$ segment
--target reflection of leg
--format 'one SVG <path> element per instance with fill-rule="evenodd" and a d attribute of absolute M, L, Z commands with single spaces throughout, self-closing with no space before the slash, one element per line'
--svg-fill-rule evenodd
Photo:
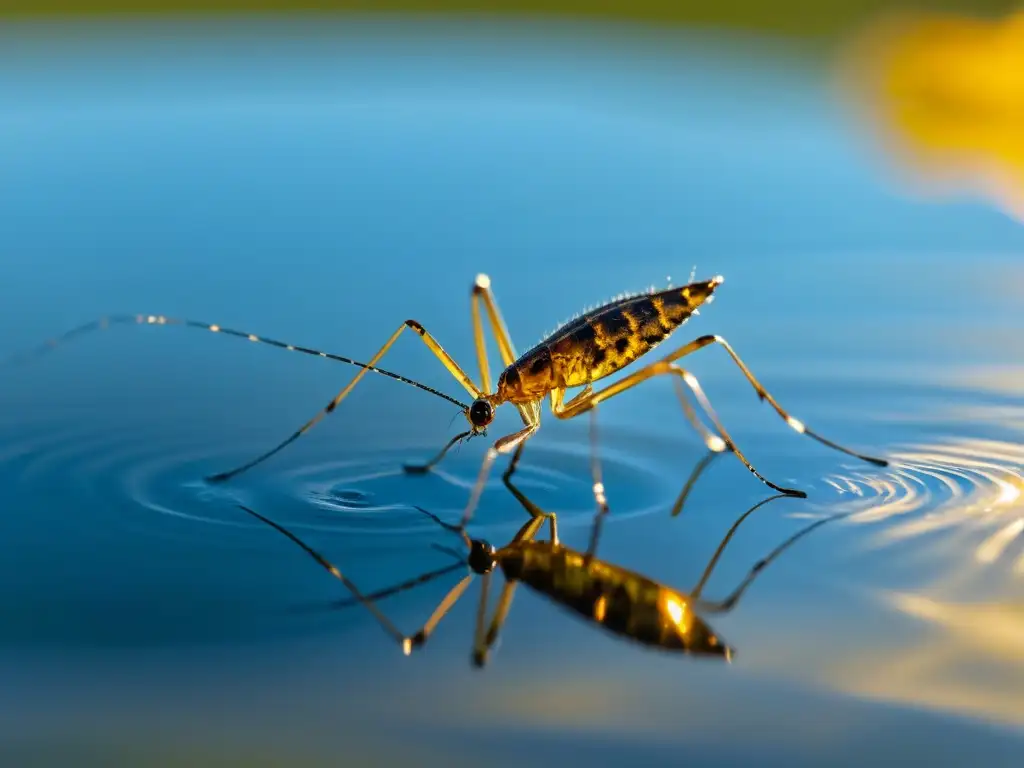
<path fill-rule="evenodd" d="M 512 581 L 506 581 L 504 585 L 490 626 L 483 640 L 475 645 L 473 657 L 474 666 L 481 667 L 485 665 L 490 651 L 495 643 L 509 611 L 516 588 L 518 582 Z"/>
<path fill-rule="evenodd" d="M 719 336 L 708 335 L 699 338 L 663 358 L 663 362 L 672 362 L 711 344 L 718 344 L 724 348 L 755 390 L 762 401 L 767 401 L 785 422 L 798 433 L 807 435 L 827 446 L 839 451 L 879 466 L 888 466 L 887 461 L 855 452 L 829 440 L 817 434 L 808 428 L 806 424 L 787 413 L 761 384 L 725 339 Z"/>
<path fill-rule="evenodd" d="M 375 366 L 406 328 L 412 328 L 454 378 L 475 397 L 480 397 L 482 393 L 454 360 L 418 322 L 409 319 L 399 327 L 371 359 L 367 366 Z M 337 407 L 349 394 L 367 372 L 368 368 L 362 368 L 350 383 L 343 388 L 321 412 L 307 422 L 279 445 L 246 464 L 229 471 L 216 474 L 205 478 L 211 482 L 223 482 L 253 467 L 274 455 L 296 440 L 328 414 L 334 411 Z"/>
<path fill-rule="evenodd" d="M 673 382 L 675 386 L 678 398 L 682 406 L 684 414 L 694 429 L 702 438 L 708 449 L 714 453 L 723 452 L 727 447 L 722 438 L 710 431 L 698 418 L 689 399 L 687 391 L 680 377 L 674 377 Z"/>
<path fill-rule="evenodd" d="M 600 403 L 626 391 L 655 376 L 667 374 L 678 376 L 692 391 L 705 413 L 715 426 L 728 449 L 732 451 L 751 473 L 768 486 L 787 495 L 806 497 L 806 492 L 784 488 L 769 481 L 760 474 L 746 458 L 722 425 L 702 390 L 696 378 L 691 373 L 676 365 L 665 361 L 657 361 L 616 382 L 601 390 L 588 394 L 584 399 L 578 396 L 564 405 L 553 401 L 552 409 L 555 416 L 561 419 L 569 419 L 586 412 Z"/>
<path fill-rule="evenodd" d="M 726 547 L 743 522 L 755 511 L 764 505 L 783 496 L 783 494 L 766 498 L 755 504 L 740 516 L 732 525 L 719 545 L 707 566 L 700 580 L 691 593 L 692 599 L 698 599 Z"/>
<path fill-rule="evenodd" d="M 538 429 L 540 422 L 540 410 L 539 403 L 535 403 L 528 405 L 516 405 L 517 409 L 524 424 L 528 426 L 533 425 Z M 518 444 L 511 460 L 503 476 L 504 481 L 510 479 L 517 469 L 520 459 L 525 448 L 525 441 Z"/>
<path fill-rule="evenodd" d="M 707 579 L 707 575 L 703 578 L 699 587 L 693 594 L 698 612 L 711 613 L 723 613 L 732 609 L 738 602 L 746 590 L 761 572 L 786 549 L 798 540 L 820 526 L 839 518 L 846 517 L 848 513 L 842 513 L 818 520 L 802 529 L 781 544 L 766 557 L 755 564 L 741 583 L 728 597 L 720 601 L 706 601 L 699 598 L 699 593 Z"/>
<path fill-rule="evenodd" d="M 516 470 L 521 456 L 525 447 L 525 441 L 519 443 L 507 468 L 503 475 L 503 480 L 507 485 L 510 481 L 512 476 Z"/>
<path fill-rule="evenodd" d="M 281 525 L 246 507 L 239 505 L 243 510 L 274 528 L 294 542 L 334 577 L 341 581 L 361 604 L 371 612 L 380 624 L 401 646 L 405 654 L 409 655 L 414 647 L 422 646 L 441 620 L 466 590 L 475 574 L 469 573 L 453 587 L 443 599 L 422 628 L 412 636 L 406 636 L 383 614 L 370 597 L 365 595 L 335 566 L 296 535 Z M 429 581 L 433 578 L 452 571 L 455 567 L 448 567 L 403 583 L 397 586 L 378 591 L 375 595 L 378 598 L 393 594 Z"/>
<path fill-rule="evenodd" d="M 467 589 L 475 574 L 469 573 L 457 584 L 447 594 L 421 629 L 410 637 L 406 637 L 403 641 L 403 650 L 406 655 L 410 654 L 412 649 L 423 645 L 441 620 Z"/>
<path fill-rule="evenodd" d="M 406 638 L 384 614 L 335 566 L 296 535 L 283 526 L 245 506 L 239 505 L 241 509 L 272 527 L 291 540 L 303 550 L 329 573 L 344 584 L 357 600 L 372 613 L 382 628 L 404 647 L 407 642 Z"/>
<path fill-rule="evenodd" d="M 595 555 L 603 522 L 609 511 L 604 484 L 603 484 L 597 434 L 597 408 L 592 408 L 591 413 L 591 458 L 593 489 L 597 509 L 591 531 L 590 542 L 585 556 L 588 561 Z"/>
<path fill-rule="evenodd" d="M 546 512 L 538 507 L 535 503 L 526 497 L 512 482 L 510 478 L 507 474 L 503 478 L 504 483 L 509 490 L 533 518 L 541 518 L 549 520 L 551 542 L 558 545 L 559 541 L 557 527 L 557 517 L 555 513 Z"/>
<path fill-rule="evenodd" d="M 672 508 L 671 516 L 674 517 L 679 515 L 692 489 L 701 475 L 719 453 L 710 449 L 701 460 L 697 464 L 691 473 L 681 492 Z"/>
<path fill-rule="evenodd" d="M 480 596 L 477 611 L 475 626 L 473 652 L 473 658 L 475 663 L 478 653 L 478 649 L 484 647 L 484 641 L 488 600 L 492 573 L 488 570 L 482 577 Z"/>
<path fill-rule="evenodd" d="M 439 577 L 450 574 L 459 569 L 466 569 L 465 557 L 446 547 L 435 546 L 435 548 L 448 554 L 456 555 L 458 562 L 442 568 L 427 572 L 390 587 L 380 589 L 364 595 L 365 599 L 372 601 L 376 603 L 384 599 L 428 583 Z M 361 602 L 355 598 L 335 600 L 331 604 L 331 608 L 344 608 L 359 604 Z"/>
<path fill-rule="evenodd" d="M 538 424 L 530 424 L 518 432 L 499 439 L 485 455 L 475 484 L 461 522 L 461 527 L 465 527 L 469 522 L 477 507 L 492 466 L 498 455 L 514 450 L 536 432 Z"/>

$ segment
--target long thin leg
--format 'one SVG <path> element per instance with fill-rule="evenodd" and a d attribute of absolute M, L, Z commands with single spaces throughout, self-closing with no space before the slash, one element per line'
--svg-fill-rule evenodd
<path fill-rule="evenodd" d="M 474 308 L 474 326 L 480 326 L 479 319 L 478 302 L 482 300 L 487 312 L 490 323 L 498 345 L 500 356 L 505 367 L 513 363 L 517 357 L 509 332 L 499 310 L 491 288 L 491 280 L 486 274 L 479 274 L 474 283 L 471 300 Z M 481 328 L 478 335 L 482 345 L 483 332 Z M 485 354 L 481 354 L 481 360 L 485 361 Z"/>
<path fill-rule="evenodd" d="M 700 420 L 694 410 L 683 382 L 677 377 L 673 379 L 679 401 L 682 406 L 685 416 L 698 434 L 700 434 L 705 444 L 712 453 L 720 453 L 726 449 L 726 445 L 722 438 L 710 431 Z"/>
<path fill-rule="evenodd" d="M 785 422 L 798 433 L 805 434 L 821 443 L 834 449 L 878 466 L 888 466 L 888 461 L 853 451 L 819 435 L 806 426 L 804 422 L 795 418 L 785 411 L 753 374 L 730 345 L 723 337 L 715 335 L 707 335 L 698 338 L 663 358 L 662 362 L 672 362 L 712 344 L 718 344 L 724 348 L 755 390 L 762 401 L 767 401 Z"/>
<path fill-rule="evenodd" d="M 492 385 L 483 320 L 481 314 L 480 305 L 482 300 L 505 367 L 515 361 L 516 354 L 507 329 L 498 309 L 490 287 L 490 280 L 485 274 L 477 275 L 471 294 L 471 312 L 474 342 L 480 370 L 481 390 L 486 393 L 492 392 Z M 436 456 L 425 463 L 414 464 L 408 463 L 403 466 L 406 472 L 421 474 L 431 471 L 447 454 L 450 449 L 463 437 L 471 433 L 465 433 L 450 441 Z M 513 472 L 518 459 L 514 459 L 509 470 Z"/>
<path fill-rule="evenodd" d="M 395 342 L 406 328 L 413 329 L 449 372 L 475 399 L 482 396 L 481 392 L 454 360 L 420 324 L 413 320 L 408 320 L 397 329 L 383 346 L 371 359 L 369 365 L 374 366 Z M 255 466 L 279 452 L 297 439 L 327 415 L 334 411 L 367 372 L 364 367 L 332 400 L 326 407 L 280 444 L 251 461 L 234 469 L 207 477 L 208 482 L 223 482 Z"/>
<path fill-rule="evenodd" d="M 503 481 L 508 485 L 517 467 L 525 446 L 525 442 L 520 442 L 517 447 L 502 477 Z"/>
<path fill-rule="evenodd" d="M 490 371 L 483 325 L 481 318 L 477 289 L 475 285 L 471 298 L 471 314 L 475 348 L 480 368 L 480 379 L 482 389 L 488 393 L 492 391 Z"/>
<path fill-rule="evenodd" d="M 690 402 L 683 384 L 675 379 L 677 394 L 685 416 L 696 432 L 700 435 L 705 444 L 711 451 L 720 452 L 726 449 L 725 442 L 706 427 L 697 416 Z M 556 413 L 573 409 L 587 401 L 593 393 L 593 386 L 589 383 L 584 389 L 567 402 L 563 403 L 565 389 L 556 389 L 551 394 L 551 403 L 552 411 Z"/>
<path fill-rule="evenodd" d="M 472 434 L 472 430 L 468 430 L 455 436 L 431 459 L 425 463 L 419 464 L 405 463 L 402 469 L 411 474 L 421 474 L 430 471 L 434 466 L 440 462 L 452 447 Z"/>
<path fill-rule="evenodd" d="M 824 524 L 847 516 L 852 513 L 840 513 L 816 521 L 800 530 L 773 550 L 768 556 L 759 561 L 754 565 L 740 584 L 728 597 L 720 601 L 706 601 L 699 598 L 699 592 L 694 592 L 693 597 L 696 602 L 696 607 L 699 612 L 710 613 L 723 613 L 733 609 L 746 590 L 763 570 L 784 551 L 798 540 Z"/>
<path fill-rule="evenodd" d="M 309 555 L 329 573 L 343 583 L 361 604 L 371 612 L 378 622 L 400 645 L 405 655 L 409 655 L 414 648 L 422 646 L 441 620 L 467 589 L 475 574 L 469 572 L 453 587 L 441 601 L 423 627 L 411 636 L 406 636 L 379 610 L 371 599 L 365 595 L 334 565 L 295 534 L 283 526 L 245 506 L 239 505 L 241 509 L 277 530 L 296 544 Z M 393 589 L 383 591 L 389 594 Z"/>
<path fill-rule="evenodd" d="M 529 424 L 520 431 L 499 439 L 487 452 L 482 462 L 480 470 L 459 527 L 467 526 L 474 513 L 487 481 L 491 467 L 499 455 L 515 450 L 518 446 L 533 435 L 538 428 L 539 424 Z"/>
<path fill-rule="evenodd" d="M 517 408 L 525 425 L 537 425 L 539 428 L 540 418 L 540 410 L 539 403 L 534 403 L 526 406 L 518 405 Z M 522 440 L 517 446 L 512 458 L 508 464 L 502 478 L 507 480 L 513 476 L 517 469 L 523 452 L 527 443 Z"/>
<path fill-rule="evenodd" d="M 799 497 L 806 497 L 806 493 L 795 489 L 789 489 L 776 485 L 762 476 L 744 456 L 721 423 L 703 392 L 696 378 L 689 372 L 674 364 L 663 361 L 657 361 L 616 382 L 601 390 L 592 393 L 582 400 L 578 397 L 561 407 L 553 408 L 554 415 L 561 419 L 570 419 L 589 410 L 598 404 L 634 387 L 638 384 L 655 376 L 667 374 L 678 376 L 692 391 L 705 413 L 715 426 L 729 450 L 733 452 L 752 474 L 768 486 L 784 494 Z"/>

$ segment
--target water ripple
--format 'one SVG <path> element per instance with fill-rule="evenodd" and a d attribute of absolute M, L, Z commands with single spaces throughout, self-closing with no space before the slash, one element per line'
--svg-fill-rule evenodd
<path fill-rule="evenodd" d="M 1012 563 L 1024 539 L 1024 479 L 1021 468 L 1024 458 L 1024 447 L 1016 443 L 965 438 L 949 438 L 944 441 L 910 446 L 893 455 L 894 461 L 888 470 L 869 475 L 855 472 L 834 475 L 825 480 L 842 494 L 850 494 L 857 498 L 846 503 L 861 508 L 850 519 L 864 523 L 885 523 L 877 533 L 876 544 L 883 545 L 941 534 L 955 537 L 960 544 L 966 536 L 975 540 L 970 549 L 977 563 L 992 566 Z M 1012 567 L 1019 576 L 1024 570 L 1019 558 Z"/>
<path fill-rule="evenodd" d="M 359 454 L 295 465 L 280 461 L 227 486 L 211 485 L 201 479 L 214 467 L 226 466 L 253 446 L 213 445 L 194 434 L 163 434 L 156 442 L 127 427 L 95 429 L 84 426 L 52 432 L 42 424 L 7 428 L 0 460 L 0 471 L 8 476 L 7 487 L 28 500 L 48 489 L 74 500 L 75 506 L 88 506 L 93 524 L 114 514 L 105 510 L 129 508 L 132 531 L 156 535 L 173 521 L 193 524 L 193 535 L 210 543 L 205 527 L 250 528 L 259 526 L 236 510 L 237 503 L 271 511 L 282 522 L 301 530 L 381 536 L 402 536 L 435 529 L 432 521 L 410 509 L 412 503 L 422 503 L 440 516 L 458 516 L 477 476 L 479 457 L 470 452 L 449 458 L 439 469 L 424 477 L 405 474 L 401 463 L 436 450 L 433 444 L 410 444 L 375 450 L 357 449 Z M 570 502 L 557 506 L 565 526 L 588 524 L 593 514 L 588 445 L 536 441 L 525 454 L 515 480 L 524 492 Z M 617 520 L 662 510 L 675 498 L 678 471 L 670 475 L 628 447 L 604 450 L 603 463 L 606 483 L 637 489 L 616 508 Z M 523 523 L 522 511 L 508 493 L 501 492 L 501 470 L 492 473 L 473 527 L 481 531 L 512 531 Z"/>

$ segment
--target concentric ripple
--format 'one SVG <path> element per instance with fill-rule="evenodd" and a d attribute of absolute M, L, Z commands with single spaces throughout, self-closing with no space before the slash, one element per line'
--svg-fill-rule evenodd
<path fill-rule="evenodd" d="M 253 527 L 252 521 L 236 513 L 236 504 L 245 504 L 277 516 L 301 518 L 294 524 L 305 529 L 380 535 L 417 533 L 434 525 L 427 517 L 414 513 L 411 505 L 419 504 L 444 517 L 460 515 L 477 476 L 480 457 L 468 451 L 451 457 L 427 476 L 406 474 L 401 465 L 436 451 L 435 444 L 413 444 L 372 451 L 348 449 L 354 456 L 296 464 L 296 460 L 273 462 L 228 485 L 212 485 L 201 479 L 214 468 L 227 465 L 254 448 L 252 444 L 209 446 L 193 435 L 162 435 L 157 443 L 129 430 L 63 429 L 56 433 L 39 424 L 8 430 L 0 456 L 0 470 L 7 478 L 7 488 L 25 496 L 50 486 L 83 505 L 100 508 L 128 503 L 134 508 L 133 528 L 159 530 L 161 516 L 204 526 Z M 515 476 L 516 486 L 542 506 L 556 504 L 567 527 L 593 516 L 589 446 L 538 441 L 525 456 Z M 616 507 L 616 517 L 625 518 L 650 513 L 672 499 L 676 483 L 634 451 L 604 450 L 603 469 L 606 483 L 640 489 Z M 492 473 L 473 527 L 489 531 L 522 525 L 522 510 L 506 491 L 500 503 L 491 497 L 502 485 L 500 466 Z M 314 446 L 302 455 L 338 452 L 337 446 Z M 208 536 L 197 527 L 197 535 Z"/>
<path fill-rule="evenodd" d="M 841 494 L 854 497 L 846 503 L 858 510 L 852 519 L 864 523 L 880 523 L 876 543 L 884 544 L 936 536 L 948 547 L 953 546 L 958 553 L 971 552 L 977 565 L 1006 567 L 1018 576 L 1024 576 L 1024 450 L 1021 444 L 988 439 L 950 438 L 944 441 L 909 446 L 893 455 L 894 463 L 886 470 L 869 473 L 851 472 L 827 477 L 826 481 Z"/>

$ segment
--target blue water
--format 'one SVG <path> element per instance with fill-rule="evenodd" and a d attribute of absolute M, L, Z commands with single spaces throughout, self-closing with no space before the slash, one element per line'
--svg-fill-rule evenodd
<path fill-rule="evenodd" d="M 469 666 L 479 583 L 469 590 L 422 651 L 407 659 L 363 610 L 331 608 L 344 589 L 282 537 L 236 508 L 241 502 L 293 528 L 369 591 L 448 563 L 431 544 L 456 544 L 411 505 L 454 519 L 461 513 L 488 442 L 473 439 L 428 476 L 404 476 L 401 463 L 429 458 L 463 423 L 456 408 L 422 392 L 370 375 L 334 413 L 284 452 L 222 487 L 201 482 L 273 446 L 325 405 L 355 372 L 343 365 L 175 326 L 118 327 L 82 337 L 2 374 L 0 453 L 0 752 L 10 764 L 277 764 L 555 765 L 578 759 L 597 765 L 851 765 L 919 759 L 933 765 L 1016 765 L 1024 740 L 1024 535 L 1021 469 L 1024 229 L 980 200 L 917 201 L 834 101 L 821 63 L 758 41 L 561 25 L 229 20 L 210 24 L 6 26 L 0 42 L 0 349 L 15 353 L 111 311 L 191 318 L 367 360 L 405 318 L 417 318 L 475 378 L 468 291 L 477 273 L 488 273 L 519 352 L 583 308 L 625 291 L 724 274 L 716 300 L 672 340 L 723 334 L 785 408 L 829 438 L 894 462 L 881 470 L 796 435 L 759 401 L 721 348 L 685 359 L 739 445 L 763 475 L 810 495 L 770 502 L 738 529 L 705 593 L 724 597 L 765 554 L 819 515 L 854 513 L 809 534 L 767 567 L 732 613 L 707 618 L 738 652 L 731 664 L 647 652 L 599 632 L 521 587 L 488 668 Z M 679 518 L 668 512 L 704 449 L 682 416 L 671 382 L 654 380 L 600 407 L 601 453 L 611 509 L 599 555 L 684 590 L 693 586 L 733 520 L 769 492 L 731 456 L 718 457 L 697 482 Z M 561 423 L 546 413 L 517 474 L 524 493 L 559 517 L 564 543 L 585 548 L 593 513 L 586 419 Z M 470 531 L 502 544 L 527 518 L 501 482 L 498 464 Z M 464 393 L 411 333 L 381 363 L 463 400 Z M 401 628 L 413 633 L 456 579 L 454 575 L 380 604 Z M 490 439 L 518 429 L 516 413 L 500 409 Z"/>

